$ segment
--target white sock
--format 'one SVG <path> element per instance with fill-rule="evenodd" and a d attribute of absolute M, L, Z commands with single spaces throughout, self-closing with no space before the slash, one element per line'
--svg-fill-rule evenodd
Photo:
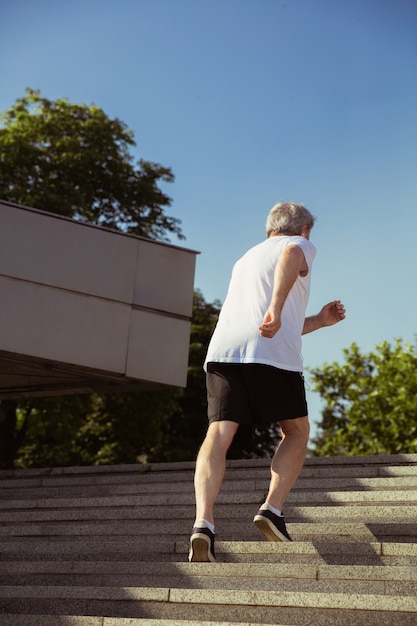
<path fill-rule="evenodd" d="M 202 519 L 195 522 L 194 526 L 198 526 L 197 527 L 202 523 L 213 533 L 215 532 L 215 525 L 212 523 L 204 519 Z"/>
<path fill-rule="evenodd" d="M 282 516 L 282 511 L 274 507 L 267 502 L 265 502 L 264 506 L 266 506 L 266 508 L 278 516 Z"/>

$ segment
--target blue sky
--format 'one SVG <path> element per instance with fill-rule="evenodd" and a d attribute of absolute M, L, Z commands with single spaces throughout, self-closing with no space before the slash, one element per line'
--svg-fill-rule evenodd
<path fill-rule="evenodd" d="M 311 238 L 318 250 L 313 272 L 309 313 L 315 313 L 327 301 L 339 297 L 345 304 L 349 315 L 342 324 L 304 337 L 304 365 L 312 367 L 343 359 L 342 349 L 355 342 L 366 352 L 385 339 L 413 341 L 417 328 L 417 295 L 415 271 L 417 267 L 417 0 L 73 0 L 64 3 L 51 0 L 3 0 L 0 10 L 0 110 L 6 109 L 31 86 L 50 99 L 65 97 L 72 102 L 97 103 L 109 116 L 121 119 L 134 131 L 137 144 L 135 156 L 170 166 L 177 180 L 163 189 L 174 199 L 168 214 L 181 219 L 186 246 L 199 251 L 195 284 L 208 302 L 224 299 L 233 262 L 248 248 L 263 239 L 266 213 L 279 200 L 302 201 L 318 218 Z M 309 393 L 311 419 L 318 420 L 320 403 L 316 394 Z"/>

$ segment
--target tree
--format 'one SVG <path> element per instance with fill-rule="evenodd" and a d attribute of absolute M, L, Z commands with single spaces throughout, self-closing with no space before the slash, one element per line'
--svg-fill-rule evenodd
<path fill-rule="evenodd" d="M 167 234 L 171 233 L 183 240 L 179 219 L 165 216 L 164 209 L 171 205 L 171 199 L 161 191 L 157 184 L 173 182 L 174 177 L 169 168 L 143 160 L 134 163 L 130 150 L 136 145 L 131 131 L 119 119 L 110 119 L 97 105 L 71 104 L 65 98 L 52 101 L 42 97 L 39 91 L 27 89 L 26 95 L 0 116 L 0 197 L 5 199 L 95 224 L 162 241 L 169 241 Z"/>
<path fill-rule="evenodd" d="M 362 354 L 356 344 L 352 343 L 349 349 L 344 350 L 345 360 L 343 364 L 325 364 L 321 367 L 310 371 L 314 385 L 314 390 L 318 391 L 325 402 L 317 437 L 313 440 L 315 456 L 413 453 L 417 450 L 417 344 L 407 344 L 398 338 L 391 346 L 386 340 L 378 345 L 369 354 Z"/>
<path fill-rule="evenodd" d="M 15 462 L 16 467 L 36 467 L 94 465 L 146 462 L 155 447 L 159 445 L 169 416 L 177 407 L 178 389 L 169 391 L 107 394 L 76 395 L 20 401 L 17 413 L 18 427 L 26 415 L 30 414 L 30 418 L 27 422 L 27 431 L 18 451 Z"/>
<path fill-rule="evenodd" d="M 94 396 L 88 395 L 76 395 L 59 397 L 22 399 L 17 403 L 13 401 L 7 401 L 15 403 L 16 427 L 15 432 L 19 440 L 14 453 L 13 459 L 14 463 L 10 463 L 5 467 L 40 467 L 74 465 L 82 465 L 82 452 L 77 434 L 86 421 L 88 416 L 94 409 Z M 2 401 L 0 408 L 0 414 L 6 402 Z"/>
<path fill-rule="evenodd" d="M 168 241 L 171 234 L 183 239 L 179 220 L 165 215 L 165 208 L 170 206 L 172 200 L 160 189 L 159 184 L 172 182 L 174 177 L 170 169 L 144 160 L 134 163 L 130 150 L 136 145 L 132 133 L 119 119 L 110 119 L 97 105 L 71 104 L 65 99 L 51 101 L 41 96 L 40 92 L 28 89 L 25 95 L 0 116 L 0 198 L 34 207 L 83 221 L 162 241 Z M 158 443 L 160 435 L 155 430 L 172 411 L 177 391 L 163 393 L 165 408 L 161 409 L 161 395 L 121 395 L 118 401 L 113 397 L 63 397 L 29 401 L 5 400 L 0 403 L 0 468 L 12 467 L 17 454 L 20 464 L 38 465 L 85 463 L 133 461 L 144 449 L 136 440 L 135 453 L 128 443 L 135 439 L 133 429 L 141 432 L 142 441 L 150 449 Z M 81 438 L 79 417 L 88 423 Z M 145 422 L 152 416 L 155 429 Z M 118 428 L 123 445 L 116 442 Z M 96 421 L 94 427 L 89 421 L 92 415 Z M 125 421 L 128 406 L 130 419 Z M 125 436 L 129 428 L 131 437 Z"/>

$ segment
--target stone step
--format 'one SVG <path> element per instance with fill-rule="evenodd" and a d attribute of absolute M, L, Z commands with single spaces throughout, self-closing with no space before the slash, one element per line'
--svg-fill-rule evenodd
<path fill-rule="evenodd" d="M 0 586 L 9 586 L 18 585 L 22 587 L 35 585 L 42 586 L 75 586 L 126 587 L 174 588 L 191 589 L 274 591 L 285 591 L 336 594 L 334 593 L 347 594 L 399 595 L 415 597 L 417 590 L 417 582 L 374 580 L 332 580 L 288 579 L 248 577 L 235 579 L 227 578 L 206 577 L 193 574 L 192 579 L 185 575 L 170 576 L 131 574 L 101 576 L 96 573 L 88 574 L 76 573 L 72 575 L 49 574 L 0 576 Z M 253 571 L 255 565 L 251 564 Z"/>
<path fill-rule="evenodd" d="M 313 564 L 399 566 L 417 566 L 417 545 L 413 543 L 403 543 L 348 541 L 327 541 L 322 539 L 314 542 L 273 543 L 254 541 L 216 542 L 216 554 L 220 563 L 286 563 L 293 564 L 306 563 Z M 176 542 L 165 540 L 154 542 L 141 539 L 116 540 L 112 538 L 104 541 L 89 538 L 75 542 L 71 540 L 47 540 L 28 538 L 23 538 L 18 541 L 13 540 L 0 545 L 0 562 L 12 563 L 22 561 L 30 562 L 51 561 L 57 562 L 76 561 L 115 562 L 119 561 L 139 563 L 157 562 L 165 564 L 171 562 L 187 562 L 189 541 Z"/>
<path fill-rule="evenodd" d="M 21 470 L 0 470 L 0 485 L 4 488 L 8 487 L 15 488 L 19 483 L 22 487 L 102 484 L 124 484 L 143 482 L 181 483 L 183 479 L 189 480 L 194 471 L 194 462 L 180 462 L 143 465 L 92 466 L 80 467 L 49 468 Z M 410 476 L 417 476 L 417 453 L 406 455 L 380 455 L 356 457 L 328 457 L 307 459 L 299 479 L 328 478 L 345 478 L 349 477 L 360 478 Z M 270 459 L 228 460 L 225 482 L 248 477 L 248 473 L 254 479 L 262 479 L 269 470 Z"/>
<path fill-rule="evenodd" d="M 202 617 L 208 621 L 219 620 L 259 622 L 274 624 L 280 623 L 333 625 L 377 624 L 381 626 L 391 624 L 414 624 L 417 611 L 417 598 L 412 596 L 377 594 L 323 593 L 292 591 L 276 591 L 133 587 L 45 586 L 0 586 L 0 606 L 3 613 L 72 614 L 123 617 L 177 618 L 200 621 Z"/>
<path fill-rule="evenodd" d="M 141 523 L 146 520 L 166 520 L 175 516 L 175 520 L 181 520 L 179 532 L 188 532 L 190 525 L 193 521 L 194 507 L 190 506 L 176 506 L 174 512 L 172 507 L 168 506 L 121 507 L 61 508 L 3 509 L 0 513 L 0 522 L 3 528 L 14 528 L 16 524 L 35 523 L 44 524 L 56 522 L 100 522 L 119 521 Z M 416 506 L 400 503 L 389 505 L 380 505 L 376 503 L 371 505 L 367 504 L 351 505 L 348 509 L 344 506 L 290 506 L 285 509 L 285 518 L 288 523 L 305 521 L 322 523 L 326 521 L 344 521 L 348 515 L 351 522 L 394 521 L 411 522 L 416 519 Z M 238 504 L 231 507 L 225 504 L 216 506 L 216 518 L 219 523 L 223 520 L 240 520 L 245 523 L 251 522 L 260 502 L 251 504 Z"/>
<path fill-rule="evenodd" d="M 116 483 L 106 484 L 91 482 L 86 484 L 46 485 L 16 485 L 16 481 L 9 480 L 7 484 L 0 483 L 0 497 L 7 505 L 7 499 L 14 500 L 32 498 L 42 499 L 47 498 L 68 498 L 75 497 L 79 498 L 104 497 L 145 494 L 187 494 L 193 491 L 193 481 L 191 476 L 178 482 L 132 481 L 128 483 Z M 381 498 L 383 493 L 401 490 L 415 492 L 417 485 L 417 470 L 415 475 L 392 477 L 358 478 L 353 477 L 337 478 L 303 479 L 298 480 L 291 495 L 306 497 L 305 490 L 312 499 L 317 499 L 319 491 L 326 491 L 332 494 L 349 490 L 353 492 L 370 491 L 376 491 Z M 253 477 L 249 480 L 238 479 L 225 481 L 222 488 L 223 492 L 237 491 L 244 492 L 260 491 L 267 492 L 269 479 L 265 474 L 262 479 Z"/>
<path fill-rule="evenodd" d="M 415 527 L 409 526 L 375 528 L 371 530 L 366 528 L 353 528 L 346 524 L 326 525 L 324 534 L 311 526 L 297 531 L 297 527 L 288 526 L 295 543 L 306 543 L 310 542 L 315 543 L 320 542 L 333 543 L 337 546 L 345 543 L 349 545 L 357 543 L 392 543 L 415 544 Z M 59 535 L 51 537 L 46 536 L 30 537 L 8 537 L 6 542 L 0 545 L 2 553 L 36 550 L 38 552 L 43 550 L 37 547 L 48 543 L 54 545 L 60 542 L 72 543 L 74 551 L 88 551 L 93 541 L 101 542 L 103 546 L 113 544 L 115 536 L 111 534 L 98 537 L 92 534 L 86 534 L 85 537 L 76 535 L 72 536 Z M 149 552 L 159 553 L 160 536 L 140 535 L 124 535 L 120 532 L 119 537 L 128 546 L 132 549 L 137 544 L 141 544 L 144 540 L 148 543 L 150 548 Z M 239 528 L 217 535 L 217 543 L 234 543 L 242 540 L 243 534 Z M 171 537 L 182 553 L 188 553 L 188 547 L 185 551 L 182 547 L 189 544 L 189 533 L 187 535 Z M 244 543 L 257 543 L 261 536 L 259 532 L 254 531 L 246 537 Z"/>
<path fill-rule="evenodd" d="M 295 540 L 291 543 L 265 542 L 251 520 L 266 491 L 269 477 L 269 459 L 228 461 L 226 479 L 216 507 L 216 551 L 218 563 L 187 563 L 190 534 L 194 513 L 193 477 L 194 463 L 176 463 L 85 468 L 50 468 L 43 470 L 0 472 L 0 626 L 194 626 L 206 623 L 211 626 L 300 625 L 317 626 L 415 625 L 417 617 L 417 489 L 417 455 L 377 455 L 370 457 L 308 459 L 284 510 L 289 531 Z"/>
<path fill-rule="evenodd" d="M 1 616 L 1 622 L 2 626 L 196 626 L 196 621 L 169 619 L 125 618 L 105 617 L 83 616 L 67 615 L 63 616 L 55 615 L 40 615 L 6 614 Z M 211 622 L 198 620 L 198 626 L 268 626 L 267 624 L 242 622 L 209 621 Z M 286 626 L 283 624 L 278 624 L 275 626 Z"/>
<path fill-rule="evenodd" d="M 253 541 L 216 542 L 216 554 L 219 562 L 284 563 L 301 563 L 355 565 L 413 566 L 417 565 L 417 543 L 364 542 L 360 541 L 329 541 L 322 538 L 314 542 L 308 541 L 288 543 L 275 542 L 277 543 Z M 177 542 L 175 548 L 175 554 L 187 556 L 189 547 L 188 542 Z"/>
<path fill-rule="evenodd" d="M 172 473 L 176 471 L 194 471 L 195 461 L 159 463 L 80 466 L 0 470 L 0 479 L 14 477 L 18 478 L 59 476 L 66 475 L 127 475 L 133 472 L 137 474 L 161 473 Z M 356 468 L 373 467 L 378 468 L 385 467 L 403 469 L 417 465 L 417 453 L 409 454 L 395 454 L 389 455 L 383 454 L 355 456 L 306 457 L 302 472 L 323 468 L 326 472 L 330 466 L 333 472 L 340 468 Z M 270 458 L 256 458 L 254 459 L 236 459 L 227 461 L 227 472 L 243 469 L 245 471 L 255 468 L 269 468 Z"/>
<path fill-rule="evenodd" d="M 22 520 L 34 521 L 87 520 L 110 520 L 114 519 L 137 520 L 158 519 L 165 520 L 169 518 L 180 520 L 187 520 L 194 514 L 194 503 L 170 505 L 164 504 L 146 504 L 138 505 L 132 502 L 130 506 L 112 499 L 107 506 L 102 501 L 92 502 L 92 506 L 71 506 L 72 501 L 55 501 L 56 507 L 53 506 L 54 501 L 43 502 L 37 501 L 32 503 L 28 502 L 29 506 L 25 507 L 23 501 L 20 507 L 9 507 L 5 504 L 0 513 L 0 521 L 4 523 Z M 378 501 L 372 502 L 362 500 L 341 503 L 333 502 L 323 502 L 318 505 L 307 503 L 289 503 L 285 509 L 286 519 L 316 519 L 321 522 L 323 519 L 356 518 L 362 519 L 384 517 L 391 519 L 411 517 L 417 506 L 411 501 L 407 502 L 397 501 L 386 503 Z M 236 498 L 219 498 L 219 502 L 216 506 L 216 519 L 251 519 L 264 499 L 248 497 L 246 502 L 236 502 Z"/>
<path fill-rule="evenodd" d="M 38 497 L 34 494 L 29 500 L 29 497 L 2 499 L 3 508 L 13 509 L 26 508 L 52 508 L 69 507 L 80 508 L 85 507 L 150 506 L 170 506 L 174 507 L 183 505 L 194 506 L 194 494 L 192 488 L 186 493 L 163 493 L 135 495 L 107 496 L 63 497 L 56 495 L 48 498 Z M 417 504 L 417 489 L 407 489 L 406 490 L 378 491 L 336 491 L 332 492 L 320 491 L 311 493 L 307 491 L 295 491 L 289 494 L 286 507 L 296 504 L 312 505 L 321 504 L 325 505 L 349 503 L 383 503 L 395 505 L 399 503 L 410 503 Z M 232 504 L 261 503 L 265 494 L 265 489 L 254 489 L 250 491 L 230 490 L 222 490 L 218 498 L 218 504 Z"/>
<path fill-rule="evenodd" d="M 417 595 L 417 569 L 412 566 L 358 566 L 290 564 L 258 564 L 255 571 L 254 563 L 165 563 L 162 569 L 160 563 L 150 563 L 114 562 L 110 563 L 69 561 L 65 562 L 36 562 L 0 563 L 0 585 L 13 586 L 17 585 L 42 586 L 46 585 L 73 586 L 85 585 L 119 587 L 165 587 L 205 589 L 227 589 L 277 591 L 303 591 L 319 593 L 333 593 Z"/>
<path fill-rule="evenodd" d="M 82 540 L 86 537 L 104 537 L 129 536 L 135 537 L 148 536 L 150 541 L 154 538 L 174 536 L 175 538 L 188 537 L 191 530 L 192 520 L 191 515 L 187 521 L 166 519 L 126 520 L 95 521 L 53 522 L 36 522 L 25 524 L 3 523 L 0 527 L 0 537 L 70 537 L 75 541 L 79 536 Z M 303 522 L 287 522 L 287 528 L 294 540 L 299 541 L 332 537 L 341 535 L 343 539 L 361 537 L 372 541 L 376 538 L 401 536 L 408 537 L 410 541 L 416 541 L 417 526 L 413 517 L 405 518 L 403 513 L 396 517 L 390 513 L 389 519 L 385 516 L 382 522 L 377 518 L 364 522 L 354 520 L 349 522 L 339 520 L 334 522 L 326 520 L 325 512 L 320 523 L 307 521 Z M 252 515 L 243 520 L 230 518 L 224 519 L 217 517 L 216 535 L 221 540 L 258 539 L 262 536 L 252 522 Z"/>

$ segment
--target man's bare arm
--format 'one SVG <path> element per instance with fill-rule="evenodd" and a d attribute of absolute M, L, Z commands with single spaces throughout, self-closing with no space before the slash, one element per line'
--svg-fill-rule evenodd
<path fill-rule="evenodd" d="M 259 329 L 261 336 L 271 338 L 277 333 L 281 326 L 281 315 L 282 309 L 289 292 L 300 274 L 305 275 L 308 269 L 302 249 L 296 245 L 291 245 L 283 251 L 275 268 L 273 292 L 270 305 L 264 317 L 263 322 Z"/>
<path fill-rule="evenodd" d="M 342 304 L 340 300 L 336 300 L 330 302 L 322 307 L 321 311 L 316 315 L 306 317 L 302 333 L 304 335 L 324 327 L 333 325 L 345 319 L 346 313 L 344 305 Z"/>

